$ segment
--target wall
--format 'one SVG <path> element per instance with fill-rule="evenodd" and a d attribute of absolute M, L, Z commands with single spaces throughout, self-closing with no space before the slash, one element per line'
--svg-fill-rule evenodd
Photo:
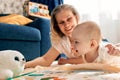
<path fill-rule="evenodd" d="M 99 24 L 102 31 L 103 36 L 109 40 L 110 42 L 115 43 L 120 43 L 120 10 L 119 3 L 118 1 L 120 0 L 64 0 L 64 3 L 73 5 L 78 11 L 79 12 L 81 21 L 79 22 L 83 22 L 89 20 L 95 21 L 95 22 Z"/>
<path fill-rule="evenodd" d="M 12 13 L 23 14 L 23 5 L 25 0 L 0 0 L 0 13 L 2 14 L 5 13 L 3 14 L 7 13 L 6 14 Z"/>

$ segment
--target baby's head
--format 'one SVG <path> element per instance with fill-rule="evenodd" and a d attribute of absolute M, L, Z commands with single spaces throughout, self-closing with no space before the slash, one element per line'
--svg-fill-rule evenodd
<path fill-rule="evenodd" d="M 99 27 L 95 22 L 89 21 L 85 21 L 87 22 L 84 22 L 80 24 L 77 25 L 73 31 L 72 35 L 73 43 L 72 44 L 74 48 L 79 54 L 80 55 L 88 53 L 92 50 L 98 47 L 99 43 L 101 40 L 101 32 Z"/>
<path fill-rule="evenodd" d="M 90 40 L 94 39 L 95 40 L 99 43 L 99 42 L 101 38 L 101 32 L 99 27 L 95 22 L 89 21 L 85 21 L 87 22 L 84 22 L 80 24 L 79 23 L 73 31 L 73 35 L 72 33 L 73 38 L 76 37 L 80 38 L 80 37 L 84 39 L 89 41 Z"/>

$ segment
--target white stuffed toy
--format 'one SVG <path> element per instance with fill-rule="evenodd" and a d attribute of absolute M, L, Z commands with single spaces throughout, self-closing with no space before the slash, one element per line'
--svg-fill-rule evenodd
<path fill-rule="evenodd" d="M 0 80 L 2 79 L 6 80 L 4 79 L 11 78 L 18 75 L 22 72 L 24 71 L 25 62 L 26 62 L 25 58 L 24 57 L 19 51 L 11 50 L 2 50 L 4 51 L 0 51 Z"/>

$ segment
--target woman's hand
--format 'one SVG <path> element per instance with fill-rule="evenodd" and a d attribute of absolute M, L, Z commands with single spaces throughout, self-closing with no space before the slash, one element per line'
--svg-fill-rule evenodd
<path fill-rule="evenodd" d="M 113 45 L 111 44 L 106 44 L 108 45 L 104 46 L 108 48 L 108 52 L 110 55 L 119 56 L 120 56 L 120 44 Z"/>
<path fill-rule="evenodd" d="M 58 64 L 61 65 L 67 64 L 67 59 L 65 58 L 59 58 L 58 60 Z"/>

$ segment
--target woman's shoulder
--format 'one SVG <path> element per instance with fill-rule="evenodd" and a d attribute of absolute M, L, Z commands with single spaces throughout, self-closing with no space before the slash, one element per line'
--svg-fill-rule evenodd
<path fill-rule="evenodd" d="M 61 37 L 57 36 L 52 36 L 51 38 L 52 42 L 61 42 L 68 41 L 68 37 L 66 36 Z"/>

